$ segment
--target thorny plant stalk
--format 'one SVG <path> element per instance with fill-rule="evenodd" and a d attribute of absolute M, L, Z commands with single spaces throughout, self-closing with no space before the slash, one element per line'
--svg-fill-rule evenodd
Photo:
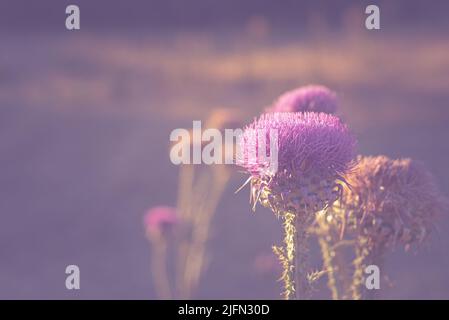
<path fill-rule="evenodd" d="M 356 256 L 353 262 L 354 269 L 353 280 L 351 285 L 352 299 L 355 300 L 362 300 L 362 287 L 364 283 L 364 267 L 365 263 L 369 256 L 369 251 L 366 246 L 367 240 L 366 238 L 362 238 L 356 246 L 355 251 Z"/>
<path fill-rule="evenodd" d="M 311 280 L 307 274 L 308 266 L 308 250 L 307 214 L 303 214 L 287 212 L 280 215 L 283 219 L 284 241 L 283 239 L 284 247 L 273 246 L 273 250 L 279 260 L 283 269 L 281 279 L 284 284 L 283 298 L 287 300 L 298 299 L 309 299 L 311 292 Z"/>
<path fill-rule="evenodd" d="M 352 268 L 349 261 L 352 261 L 352 251 L 355 241 L 346 237 L 345 232 L 345 226 L 346 222 L 345 213 L 338 201 L 331 206 L 321 211 L 316 215 L 316 219 L 311 231 L 316 237 L 321 251 L 323 263 L 323 269 L 327 276 L 327 285 L 330 291 L 333 300 L 350 299 L 351 295 L 351 279 Z"/>
<path fill-rule="evenodd" d="M 365 237 L 360 237 L 356 245 L 355 250 L 356 256 L 353 262 L 354 270 L 353 279 L 351 287 L 352 298 L 355 300 L 367 299 L 369 300 L 374 299 L 377 290 L 367 290 L 365 282 L 365 268 L 369 265 L 375 265 L 380 268 L 382 267 L 383 256 L 381 248 L 377 246 L 369 246 L 369 239 Z"/>
<path fill-rule="evenodd" d="M 297 213 L 295 217 L 295 281 L 295 285 L 296 299 L 309 299 L 311 292 L 311 284 L 309 280 L 307 272 L 308 268 L 307 262 L 308 260 L 308 249 L 309 251 L 307 240 L 308 242 L 307 223 L 307 211 L 302 214 Z"/>
<path fill-rule="evenodd" d="M 296 278 L 295 267 L 295 234 L 295 222 L 294 224 L 295 216 L 293 213 L 285 213 L 283 217 L 284 240 L 283 241 L 285 247 L 280 247 L 274 246 L 273 249 L 274 253 L 277 255 L 280 262 L 282 266 L 283 270 L 281 278 L 284 284 L 284 289 L 283 296 L 285 300 L 290 300 L 296 297 L 295 283 L 294 280 Z"/>
<path fill-rule="evenodd" d="M 346 300 L 351 298 L 350 292 L 351 280 L 350 268 L 348 268 L 345 256 L 343 251 L 348 245 L 352 245 L 352 241 L 339 240 L 336 245 L 330 246 L 331 250 L 334 254 L 332 257 L 332 266 L 335 272 L 335 277 L 337 282 L 338 294 L 338 299 Z"/>
<path fill-rule="evenodd" d="M 344 124 L 336 117 L 322 113 L 305 112 L 275 113 L 263 114 L 246 128 L 241 140 L 242 154 L 238 164 L 246 169 L 251 175 L 250 200 L 253 210 L 258 202 L 272 210 L 277 217 L 282 219 L 284 231 L 284 247 L 273 247 L 284 270 L 281 278 L 284 283 L 284 299 L 308 299 L 311 294 L 311 283 L 324 273 L 320 271 L 308 274 L 307 258 L 308 254 L 308 233 L 317 213 L 330 205 L 339 198 L 344 180 L 341 175 L 352 167 L 353 151 L 356 142 Z M 269 162 L 265 157 L 252 151 L 261 148 L 263 154 L 265 145 L 259 143 L 260 137 L 271 137 L 271 130 L 276 130 L 277 170 L 273 172 L 269 170 Z"/>
<path fill-rule="evenodd" d="M 328 279 L 327 285 L 331 292 L 332 298 L 334 300 L 339 300 L 339 294 L 337 285 L 336 274 L 339 270 L 334 267 L 334 260 L 336 253 L 329 244 L 325 237 L 320 237 L 318 239 L 322 255 L 323 261 L 323 267 L 326 272 Z"/>
<path fill-rule="evenodd" d="M 333 300 L 345 299 L 345 289 L 348 281 L 347 270 L 342 252 L 340 252 L 339 247 L 343 242 L 340 240 L 341 232 L 337 234 L 330 227 L 327 221 L 333 217 L 329 213 L 331 210 L 329 208 L 321 211 L 317 214 L 315 224 L 311 231 L 316 235 L 321 252 L 323 261 L 323 269 L 327 276 L 327 285 L 331 293 L 331 296 Z"/>
<path fill-rule="evenodd" d="M 443 212 L 447 212 L 447 198 L 442 195 L 436 185 L 433 177 L 420 162 L 409 159 L 390 159 L 385 156 L 370 157 L 358 156 L 358 167 L 346 177 L 351 187 L 345 190 L 342 205 L 346 222 L 346 227 L 355 240 L 355 252 L 353 280 L 350 288 L 352 299 L 372 299 L 378 290 L 367 290 L 365 280 L 365 271 L 367 266 L 374 265 L 380 268 L 385 253 L 397 246 L 403 246 L 406 251 L 412 246 L 423 242 L 434 227 L 434 220 Z M 337 212 L 336 217 L 340 216 Z"/>

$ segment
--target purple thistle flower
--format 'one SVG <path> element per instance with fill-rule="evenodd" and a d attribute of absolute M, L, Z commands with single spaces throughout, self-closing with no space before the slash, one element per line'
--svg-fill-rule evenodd
<path fill-rule="evenodd" d="M 171 207 L 167 206 L 158 206 L 152 208 L 148 210 L 144 217 L 144 227 L 148 234 L 163 234 L 171 230 L 178 222 L 177 212 L 176 208 Z"/>
<path fill-rule="evenodd" d="M 240 142 L 240 148 L 236 163 L 245 168 L 251 175 L 251 199 L 254 209 L 257 202 L 272 209 L 277 215 L 287 211 L 309 210 L 315 212 L 333 203 L 339 196 L 341 188 L 337 180 L 343 180 L 342 175 L 354 166 L 353 158 L 356 141 L 346 126 L 335 116 L 323 113 L 306 112 L 302 113 L 293 113 L 267 113 L 262 115 L 251 124 L 244 129 Z M 272 154 L 269 139 L 273 130 L 277 135 L 277 159 Z M 271 161 L 277 161 L 277 171 L 273 172 Z M 259 146 L 261 136 L 265 138 L 266 142 Z"/>
<path fill-rule="evenodd" d="M 281 95 L 267 111 L 272 112 L 322 112 L 332 114 L 336 112 L 338 106 L 337 95 L 325 86 L 317 85 L 309 85 L 307 86 L 301 87 L 287 92 Z"/>
<path fill-rule="evenodd" d="M 333 175 L 345 173 L 353 164 L 354 149 L 356 144 L 355 138 L 350 133 L 346 125 L 342 123 L 338 117 L 329 114 L 312 112 L 298 113 L 288 112 L 290 113 L 269 113 L 263 114 L 251 124 L 245 128 L 240 142 L 241 156 L 237 160 L 237 164 L 243 167 L 250 173 L 257 176 L 263 175 L 269 165 L 268 160 L 262 156 L 264 150 L 259 150 L 259 136 L 266 134 L 266 155 L 270 154 L 270 145 L 269 141 L 270 131 L 276 130 L 278 137 L 278 172 L 286 172 L 294 174 L 303 174 L 311 172 L 317 174 Z M 256 153 L 250 152 L 255 149 Z"/>
<path fill-rule="evenodd" d="M 251 201 L 254 209 L 257 202 L 269 208 L 279 217 L 283 218 L 284 236 L 284 247 L 272 247 L 283 268 L 281 278 L 284 283 L 284 295 L 285 299 L 298 298 L 307 298 L 311 291 L 311 281 L 307 274 L 307 246 L 308 230 L 315 218 L 315 213 L 330 205 L 340 197 L 342 175 L 353 166 L 353 158 L 356 141 L 346 126 L 335 116 L 323 113 L 307 112 L 290 112 L 282 113 L 277 112 L 263 114 L 251 124 L 245 128 L 239 142 L 240 146 L 236 163 L 251 173 Z M 277 161 L 276 170 L 272 170 L 272 161 Z"/>

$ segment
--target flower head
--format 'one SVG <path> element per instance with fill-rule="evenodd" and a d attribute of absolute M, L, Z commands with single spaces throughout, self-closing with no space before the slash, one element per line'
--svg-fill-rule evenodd
<path fill-rule="evenodd" d="M 263 175 L 269 164 L 263 153 L 270 154 L 270 132 L 275 131 L 277 135 L 277 150 L 278 172 L 286 171 L 293 174 L 303 174 L 309 172 L 332 174 L 340 174 L 345 172 L 351 167 L 354 154 L 355 139 L 346 126 L 337 117 L 323 113 L 315 113 L 311 112 L 299 113 L 288 112 L 290 113 L 269 113 L 263 114 L 248 126 L 244 130 L 241 141 L 241 157 L 237 159 L 237 163 L 253 175 Z M 266 151 L 259 138 L 265 138 Z"/>
<path fill-rule="evenodd" d="M 317 85 L 309 85 L 307 86 L 301 87 L 287 92 L 281 95 L 268 110 L 271 112 L 322 112 L 332 114 L 336 112 L 338 106 L 337 95 L 325 86 Z"/>
<path fill-rule="evenodd" d="M 146 232 L 150 235 L 160 235 L 170 231 L 178 222 L 176 208 L 171 207 L 167 206 L 158 206 L 152 208 L 148 210 L 144 217 L 144 225 Z"/>
<path fill-rule="evenodd" d="M 372 245 L 390 246 L 396 243 L 402 244 L 407 248 L 414 243 L 418 243 L 424 240 L 432 229 L 433 223 L 438 214 L 447 210 L 447 200 L 440 194 L 433 177 L 426 169 L 422 163 L 409 159 L 401 159 L 393 160 L 383 156 L 375 157 L 359 157 L 358 167 L 346 177 L 351 187 L 346 189 L 342 201 L 342 205 L 349 215 L 349 226 L 356 229 L 358 233 L 366 236 Z"/>
<path fill-rule="evenodd" d="M 306 112 L 302 113 L 287 112 L 289 113 L 267 113 L 262 115 L 251 124 L 244 129 L 243 135 L 240 140 L 240 155 L 237 159 L 237 164 L 245 168 L 252 176 L 253 189 L 268 189 L 271 197 L 278 197 L 282 198 L 294 196 L 301 205 L 311 207 L 315 210 L 334 201 L 336 197 L 335 180 L 352 167 L 356 141 L 345 125 L 335 116 L 323 113 Z M 273 136 L 274 131 L 277 138 L 275 151 L 278 156 L 273 158 L 273 146 L 272 141 L 268 142 Z M 268 170 L 273 160 L 277 160 L 277 172 Z M 270 153 L 270 160 L 265 156 Z"/>

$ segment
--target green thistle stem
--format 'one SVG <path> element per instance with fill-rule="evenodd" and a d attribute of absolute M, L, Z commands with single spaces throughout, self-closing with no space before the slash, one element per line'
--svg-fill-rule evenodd
<path fill-rule="evenodd" d="M 291 212 L 287 212 L 281 215 L 283 219 L 284 237 L 284 247 L 273 247 L 273 251 L 278 257 L 283 268 L 283 272 L 281 278 L 284 284 L 284 290 L 283 295 L 285 300 L 300 299 L 309 299 L 311 288 L 307 273 L 307 265 L 308 251 L 307 238 L 308 240 L 306 214 L 296 214 Z"/>
<path fill-rule="evenodd" d="M 297 213 L 294 220 L 295 222 L 295 263 L 294 267 L 295 273 L 295 291 L 296 299 L 301 300 L 310 298 L 311 288 L 310 282 L 307 274 L 308 266 L 307 268 L 308 254 L 309 249 L 307 241 L 308 239 L 307 226 L 307 214 L 303 213 L 301 214 Z"/>
<path fill-rule="evenodd" d="M 369 265 L 376 264 L 380 269 L 380 265 L 382 256 L 382 252 L 381 248 L 376 246 L 372 247 L 368 247 L 368 238 L 364 237 L 361 237 L 356 245 L 355 251 L 356 257 L 353 262 L 354 268 L 353 281 L 351 286 L 352 296 L 354 300 L 367 299 L 373 299 L 377 290 L 370 290 L 366 289 L 365 284 L 365 268 Z"/>
<path fill-rule="evenodd" d="M 302 178 L 302 187 L 298 187 L 298 178 L 289 174 L 286 177 L 278 176 L 275 184 L 270 177 L 263 179 L 254 176 L 251 180 L 251 192 L 250 203 L 254 209 L 258 201 L 264 206 L 270 208 L 283 222 L 284 238 L 282 247 L 273 247 L 273 251 L 277 256 L 283 268 L 281 279 L 284 283 L 284 299 L 309 299 L 312 289 L 311 284 L 320 273 L 308 274 L 308 240 L 309 230 L 315 220 L 316 212 L 322 209 L 335 194 L 335 186 L 333 181 L 320 181 L 321 177 Z"/>
<path fill-rule="evenodd" d="M 339 294 L 339 299 L 345 300 L 350 299 L 351 294 L 350 292 L 351 280 L 349 272 L 351 271 L 344 256 L 344 252 L 340 249 L 334 247 L 335 255 L 333 258 L 334 271 L 337 276 L 337 282 L 341 285 L 336 287 L 340 287 Z"/>
<path fill-rule="evenodd" d="M 362 287 L 364 284 L 364 274 L 365 264 L 367 259 L 369 255 L 369 250 L 362 244 L 366 242 L 366 239 L 360 239 L 359 243 L 356 245 L 355 252 L 356 257 L 353 262 L 354 270 L 353 276 L 353 280 L 351 285 L 351 289 L 352 295 L 353 300 L 362 300 Z"/>
<path fill-rule="evenodd" d="M 339 296 L 336 278 L 335 276 L 336 270 L 333 259 L 336 255 L 335 250 L 332 249 L 327 240 L 323 237 L 319 237 L 318 241 L 320 246 L 323 260 L 324 270 L 326 270 L 328 280 L 327 285 L 331 292 L 332 298 L 334 300 L 339 300 Z"/>
<path fill-rule="evenodd" d="M 284 289 L 283 296 L 285 300 L 291 300 L 295 298 L 295 285 L 294 281 L 295 277 L 295 265 L 294 267 L 295 259 L 295 222 L 294 224 L 295 216 L 293 213 L 286 213 L 281 217 L 283 218 L 284 240 L 283 239 L 284 247 L 278 247 L 274 246 L 273 251 L 277 256 L 282 266 L 283 270 L 281 278 L 284 284 Z"/>

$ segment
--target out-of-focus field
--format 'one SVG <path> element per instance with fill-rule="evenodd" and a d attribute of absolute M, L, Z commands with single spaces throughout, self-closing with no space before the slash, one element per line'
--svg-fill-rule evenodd
<path fill-rule="evenodd" d="M 242 35 L 194 33 L 137 36 L 124 33 L 120 34 L 1 36 L 0 60 L 0 298 L 155 298 L 150 277 L 149 249 L 141 223 L 143 213 L 149 206 L 176 203 L 177 169 L 169 160 L 169 132 L 178 127 L 192 128 L 192 120 L 204 119 L 216 107 L 231 108 L 243 113 L 242 122 L 248 122 L 285 90 L 311 83 L 325 84 L 339 94 L 341 105 L 340 114 L 359 137 L 359 153 L 374 155 L 383 153 L 393 157 L 412 157 L 423 161 L 435 175 L 444 192 L 449 195 L 449 42 L 438 35 L 421 34 L 405 35 L 362 34 L 310 36 L 306 38 L 292 35 L 274 39 L 255 28 L 256 32 Z M 213 225 L 208 270 L 204 276 L 196 298 L 279 298 L 280 283 L 276 283 L 276 274 L 254 265 L 257 256 L 270 253 L 271 244 L 281 241 L 279 223 L 270 212 L 259 207 L 256 216 L 250 213 L 247 188 L 234 196 L 234 192 L 246 179 L 245 175 L 236 171 L 219 206 Z M 448 217 L 444 216 L 429 245 L 422 247 L 419 253 L 406 255 L 399 250 L 388 258 L 385 271 L 392 280 L 392 288 L 383 287 L 380 296 L 384 298 L 449 298 Z M 81 269 L 81 290 L 74 292 L 65 289 L 65 266 L 76 263 Z M 314 265 L 319 268 L 319 255 L 315 245 L 312 255 Z M 319 292 L 315 298 L 330 298 Z"/>

